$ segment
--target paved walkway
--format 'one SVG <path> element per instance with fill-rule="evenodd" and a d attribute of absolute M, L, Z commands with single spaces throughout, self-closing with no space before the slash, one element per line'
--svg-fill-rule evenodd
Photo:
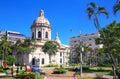
<path fill-rule="evenodd" d="M 65 74 L 53 74 L 53 69 L 55 68 L 42 68 L 42 69 L 46 74 L 46 79 L 75 79 L 74 76 L 75 72 L 69 71 Z M 90 76 L 96 76 L 96 74 L 94 73 L 83 73 L 82 75 L 83 77 Z M 103 75 L 104 78 L 109 79 L 113 79 L 113 76 L 107 75 Z M 3 77 L 6 77 L 6 74 L 0 74 L 0 79 Z"/>
<path fill-rule="evenodd" d="M 43 70 L 46 74 L 46 79 L 74 79 L 74 76 L 75 72 L 70 71 L 65 74 L 53 74 L 53 68 L 44 68 Z"/>
<path fill-rule="evenodd" d="M 53 68 L 43 68 L 43 70 L 46 74 L 46 79 L 75 79 L 75 75 L 74 77 L 75 72 L 69 71 L 65 74 L 52 74 L 53 72 Z M 94 73 L 83 73 L 82 76 L 84 77 L 88 76 L 92 76 L 95 77 L 97 75 Z M 113 79 L 113 76 L 107 75 L 103 75 L 104 78 L 109 79 Z"/>

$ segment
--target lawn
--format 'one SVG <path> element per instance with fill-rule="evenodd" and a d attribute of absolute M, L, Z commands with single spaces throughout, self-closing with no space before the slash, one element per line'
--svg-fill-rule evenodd
<path fill-rule="evenodd" d="M 44 79 L 44 76 L 36 76 L 35 79 Z M 6 77 L 4 78 L 0 78 L 1 79 L 16 79 L 12 77 Z"/>
<path fill-rule="evenodd" d="M 83 66 L 82 70 L 83 68 L 83 73 L 93 73 L 98 74 L 96 73 L 105 74 L 111 74 L 112 70 L 110 66 L 97 66 L 91 67 Z M 77 73 L 75 74 L 79 74 L 80 72 L 80 70 L 78 66 L 76 70 L 73 68 L 67 68 L 67 70 L 72 71 L 76 71 Z"/>
<path fill-rule="evenodd" d="M 83 77 L 81 78 L 77 78 L 80 79 L 96 79 L 93 77 Z"/>
<path fill-rule="evenodd" d="M 4 78 L 0 78 L 1 79 L 15 79 L 12 77 L 6 77 Z"/>
<path fill-rule="evenodd" d="M 89 77 L 83 77 L 81 78 L 76 78 L 79 79 L 107 79 L 105 78 L 101 78 Z"/>

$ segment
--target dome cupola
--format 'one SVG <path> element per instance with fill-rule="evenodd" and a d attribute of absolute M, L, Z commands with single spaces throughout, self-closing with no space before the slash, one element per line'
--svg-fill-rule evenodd
<path fill-rule="evenodd" d="M 40 16 L 36 19 L 34 21 L 31 27 L 42 26 L 50 27 L 50 24 L 47 18 L 44 17 L 44 10 L 40 10 Z"/>
<path fill-rule="evenodd" d="M 51 27 L 49 22 L 47 18 L 44 17 L 44 11 L 42 10 L 41 9 L 39 17 L 36 18 L 31 26 L 32 38 L 33 39 L 35 39 L 45 41 L 51 40 Z"/>

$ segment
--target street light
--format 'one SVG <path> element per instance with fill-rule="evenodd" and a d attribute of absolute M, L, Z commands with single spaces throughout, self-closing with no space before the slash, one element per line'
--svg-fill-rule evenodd
<path fill-rule="evenodd" d="M 82 78 L 82 52 L 83 50 L 82 45 L 82 41 L 80 36 L 80 75 Z M 81 37 L 81 32 L 80 35 Z"/>

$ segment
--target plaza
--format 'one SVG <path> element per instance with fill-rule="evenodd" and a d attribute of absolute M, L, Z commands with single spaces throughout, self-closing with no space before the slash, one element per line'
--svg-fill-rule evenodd
<path fill-rule="evenodd" d="M 120 0 L 108 1 L 104 1 L 100 0 L 100 1 L 95 0 L 87 1 L 73 0 L 75 1 L 69 0 L 63 0 L 59 1 L 53 0 L 54 1 L 46 0 L 28 0 L 10 1 L 4 0 L 0 2 L 1 11 L 0 14 L 0 79 L 120 79 L 120 30 L 120 18 L 117 16 L 120 16 L 119 12 L 120 8 Z M 104 16 L 100 15 L 104 13 Z"/>

